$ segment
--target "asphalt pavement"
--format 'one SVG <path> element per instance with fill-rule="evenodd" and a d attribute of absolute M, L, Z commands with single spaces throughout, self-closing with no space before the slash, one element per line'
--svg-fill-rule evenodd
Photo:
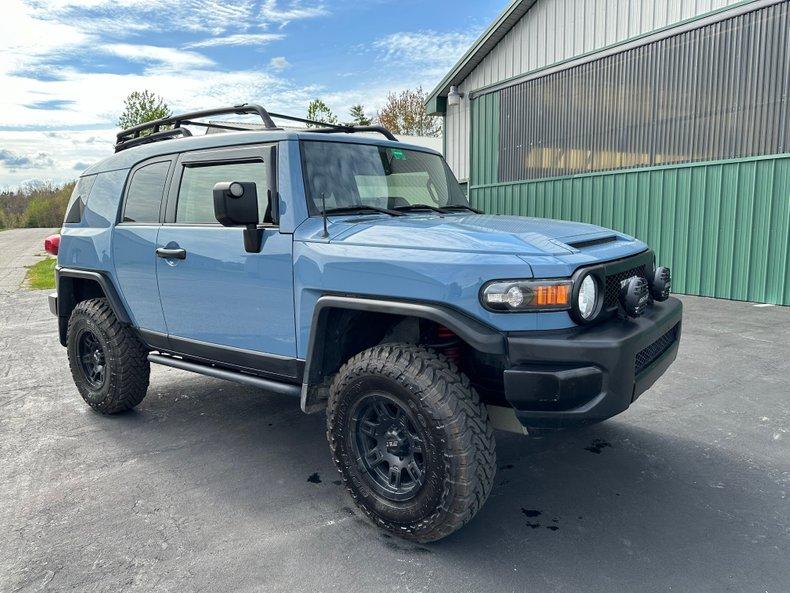
<path fill-rule="evenodd" d="M 340 485 L 324 437 L 324 415 L 304 416 L 295 400 L 163 367 L 153 367 L 148 396 L 134 412 L 108 418 L 92 412 L 77 395 L 44 293 L 19 288 L 25 271 L 49 230 L 0 231 L 0 591 L 149 591 L 536 592 L 790 592 L 790 309 L 685 296 L 684 336 L 677 362 L 627 413 L 595 427 L 535 439 L 497 432 L 498 472 L 492 496 L 472 523 L 447 539 L 431 545 L 415 545 L 384 535 L 361 517 Z"/>

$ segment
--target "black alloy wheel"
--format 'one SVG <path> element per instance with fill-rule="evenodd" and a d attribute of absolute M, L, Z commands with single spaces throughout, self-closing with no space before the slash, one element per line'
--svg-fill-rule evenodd
<path fill-rule="evenodd" d="M 420 436 L 412 412 L 401 402 L 385 393 L 372 393 L 358 401 L 351 412 L 351 429 L 352 446 L 363 476 L 370 486 L 385 498 L 394 501 L 406 501 L 416 496 L 425 481 L 423 442 L 424 438 Z"/>
<path fill-rule="evenodd" d="M 85 330 L 80 335 L 78 339 L 78 354 L 81 368 L 85 379 L 92 389 L 100 389 L 104 384 L 106 377 L 106 355 L 100 341 L 93 332 L 89 330 Z"/>

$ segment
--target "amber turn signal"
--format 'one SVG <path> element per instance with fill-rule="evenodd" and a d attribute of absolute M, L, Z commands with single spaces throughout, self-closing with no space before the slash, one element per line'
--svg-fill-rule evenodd
<path fill-rule="evenodd" d="M 566 284 L 558 284 L 560 285 L 537 286 L 534 290 L 536 304 L 540 306 L 564 306 L 569 304 L 570 300 L 570 285 Z"/>

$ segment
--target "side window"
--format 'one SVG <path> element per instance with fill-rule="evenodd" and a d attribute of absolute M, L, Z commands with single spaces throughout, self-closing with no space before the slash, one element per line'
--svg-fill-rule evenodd
<path fill-rule="evenodd" d="M 143 166 L 134 173 L 128 187 L 123 218 L 122 222 L 149 223 L 159 223 L 160 209 L 170 164 L 169 160 Z"/>
<path fill-rule="evenodd" d="M 256 183 L 261 222 L 271 222 L 271 214 L 267 210 L 268 203 L 267 190 L 267 168 L 261 160 L 256 162 L 230 163 L 204 165 L 196 164 L 184 166 L 179 190 L 176 211 L 176 223 L 217 223 L 213 203 L 213 188 L 217 183 L 235 181 Z"/>
<path fill-rule="evenodd" d="M 95 179 L 95 175 L 82 177 L 77 181 L 66 209 L 65 223 L 80 223 L 82 219 L 82 215 Z"/>

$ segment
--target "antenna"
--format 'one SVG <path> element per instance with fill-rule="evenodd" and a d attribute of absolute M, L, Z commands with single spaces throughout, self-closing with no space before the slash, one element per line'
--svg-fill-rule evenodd
<path fill-rule="evenodd" d="M 326 207 L 325 200 L 325 192 L 321 193 L 322 206 L 323 228 L 323 237 L 326 238 L 329 236 L 327 225 Z"/>

